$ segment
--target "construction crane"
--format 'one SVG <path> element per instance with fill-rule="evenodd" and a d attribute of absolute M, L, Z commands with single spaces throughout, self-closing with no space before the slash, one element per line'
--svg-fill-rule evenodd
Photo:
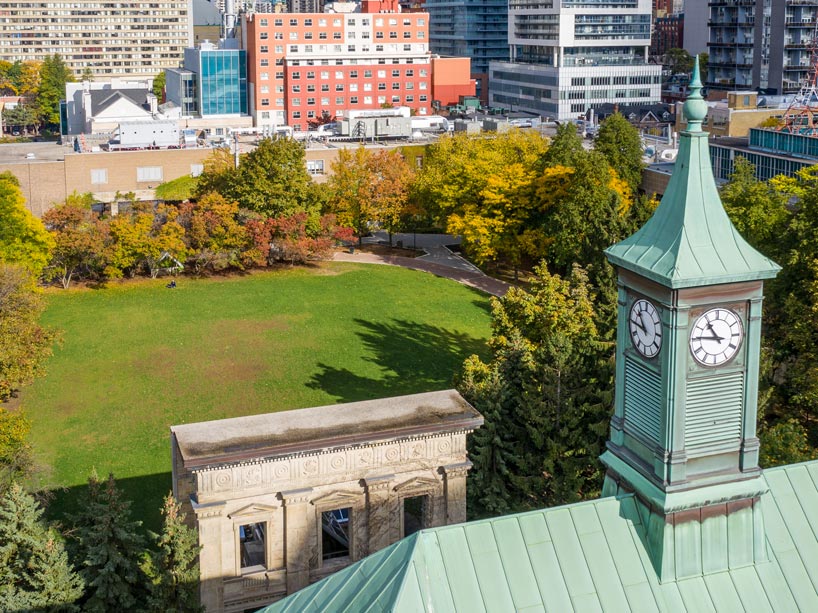
<path fill-rule="evenodd" d="M 803 135 L 818 136 L 818 19 L 815 19 L 812 36 L 808 43 L 808 47 L 810 54 L 810 68 L 805 82 L 787 109 L 778 128 L 779 131 Z"/>

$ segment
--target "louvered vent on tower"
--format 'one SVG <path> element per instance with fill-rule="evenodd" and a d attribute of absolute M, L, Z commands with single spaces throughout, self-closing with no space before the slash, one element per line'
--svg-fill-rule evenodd
<path fill-rule="evenodd" d="M 687 384 L 686 397 L 685 447 L 690 451 L 712 444 L 734 441 L 739 445 L 741 436 L 742 410 L 743 406 L 744 372 L 735 372 L 717 376 L 712 375 L 702 378 L 689 380 Z"/>
<path fill-rule="evenodd" d="M 660 440 L 661 416 L 660 412 L 662 404 L 661 400 L 660 379 L 659 375 L 641 362 L 625 358 L 625 369 L 624 416 L 627 430 L 637 432 L 652 442 L 657 444 Z"/>

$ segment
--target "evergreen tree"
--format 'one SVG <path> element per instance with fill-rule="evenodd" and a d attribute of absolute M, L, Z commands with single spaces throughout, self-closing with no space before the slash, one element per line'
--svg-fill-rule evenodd
<path fill-rule="evenodd" d="M 508 395 L 503 393 L 503 380 L 496 365 L 486 365 L 476 356 L 471 356 L 465 363 L 457 387 L 466 399 L 479 408 L 484 418 L 484 425 L 473 433 L 468 440 L 469 456 L 474 466 L 467 491 L 470 517 L 495 516 L 511 511 L 515 496 L 512 492 L 511 474 L 514 467 L 514 455 L 515 439 L 509 426 L 513 417 L 509 410 Z"/>
<path fill-rule="evenodd" d="M 175 501 L 172 494 L 167 494 L 162 510 L 163 518 L 163 530 L 161 535 L 151 533 L 157 542 L 158 550 L 151 555 L 146 572 L 151 579 L 150 592 L 148 599 L 149 610 L 153 612 L 182 613 L 192 613 L 202 611 L 202 607 L 198 603 L 198 584 L 199 578 L 198 553 L 200 549 L 196 531 L 185 524 L 185 515 L 181 510 L 181 505 Z"/>
<path fill-rule="evenodd" d="M 14 484 L 0 500 L 0 611 L 74 611 L 78 609 L 74 604 L 82 594 L 82 580 L 70 564 L 62 542 L 57 534 L 42 522 L 43 511 L 33 497 L 26 493 L 19 485 Z"/>
<path fill-rule="evenodd" d="M 566 278 L 552 275 L 543 264 L 538 268 L 529 293 L 513 287 L 503 299 L 493 301 L 491 347 L 494 359 L 486 365 L 474 356 L 467 361 L 457 387 L 484 415 L 485 425 L 474 434 L 470 446 L 474 467 L 470 476 L 472 494 L 470 512 L 477 515 L 498 513 L 577 501 L 597 495 L 602 475 L 598 458 L 606 438 L 612 403 L 613 343 L 602 341 L 595 325 L 596 313 L 591 287 L 583 270 L 575 266 Z"/>
<path fill-rule="evenodd" d="M 138 531 L 141 522 L 130 519 L 130 501 L 124 500 L 111 473 L 104 483 L 99 481 L 95 474 L 89 478 L 88 493 L 81 512 L 73 517 L 75 528 L 73 554 L 75 561 L 86 584 L 86 593 L 83 607 L 85 611 L 103 613 L 111 611 L 137 611 L 142 609 L 145 603 L 147 579 L 139 564 L 144 540 Z"/>

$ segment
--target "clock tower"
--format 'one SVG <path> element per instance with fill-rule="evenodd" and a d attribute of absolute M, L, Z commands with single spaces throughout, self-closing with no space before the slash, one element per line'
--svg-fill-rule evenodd
<path fill-rule="evenodd" d="M 684 109 L 688 129 L 681 133 L 676 166 L 661 203 L 649 221 L 633 235 L 605 251 L 618 273 L 618 319 L 615 408 L 607 450 L 601 458 L 607 469 L 603 495 L 634 493 L 642 513 L 646 545 L 660 580 L 674 580 L 745 565 L 767 559 L 759 497 L 768 489 L 758 464 L 756 423 L 763 281 L 776 275 L 780 267 L 750 246 L 737 232 L 722 206 L 710 163 L 708 136 L 701 128 L 708 106 L 702 98 L 697 59 Z"/>

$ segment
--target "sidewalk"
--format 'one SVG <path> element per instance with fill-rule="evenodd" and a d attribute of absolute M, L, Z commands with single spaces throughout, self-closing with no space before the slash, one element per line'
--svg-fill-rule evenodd
<path fill-rule="evenodd" d="M 382 256 L 366 253 L 357 250 L 353 255 L 347 252 L 335 251 L 333 261 L 392 265 L 431 273 L 437 276 L 450 279 L 498 297 L 502 297 L 511 286 L 505 282 L 489 277 L 464 259 L 447 250 L 448 256 L 442 253 L 437 258 L 426 256 L 415 258 L 397 256 Z M 449 262 L 455 265 L 440 263 L 441 260 Z M 405 242 L 404 245 L 411 245 L 411 242 Z M 418 247 L 422 243 L 418 239 Z"/>

